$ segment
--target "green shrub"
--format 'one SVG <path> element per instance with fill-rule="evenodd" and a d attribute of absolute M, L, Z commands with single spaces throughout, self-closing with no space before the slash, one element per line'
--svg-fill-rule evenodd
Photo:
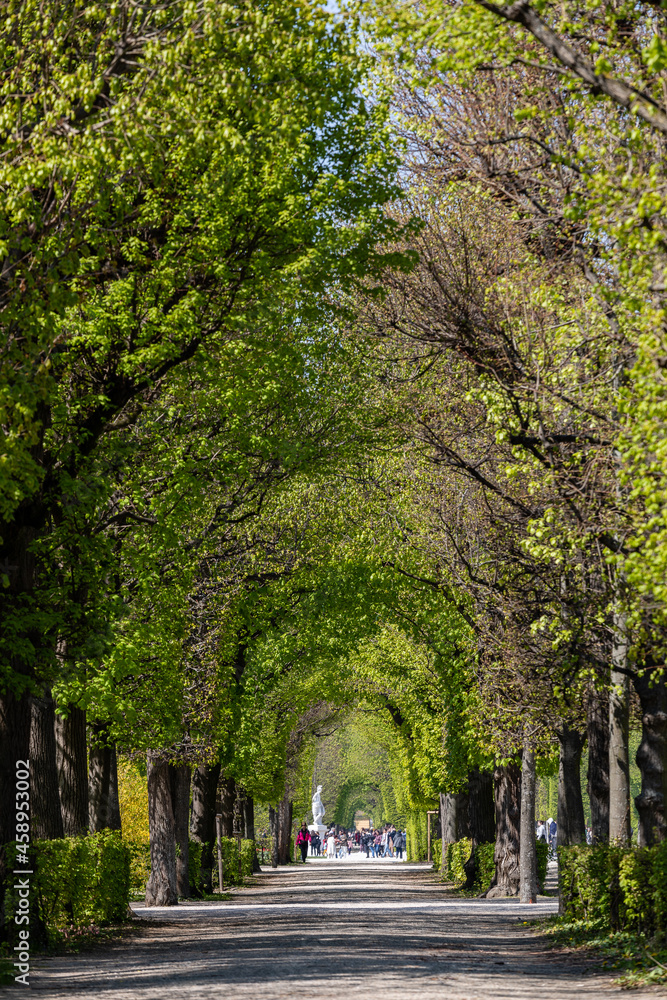
<path fill-rule="evenodd" d="M 191 892 L 196 891 L 199 884 L 201 869 L 201 862 L 203 850 L 203 844 L 197 841 L 189 840 L 188 867 L 188 874 Z"/>
<path fill-rule="evenodd" d="M 493 842 L 479 844 L 477 849 L 478 855 L 478 872 L 474 887 L 474 891 L 478 894 L 486 891 L 490 886 L 495 874 L 495 843 Z"/>
<path fill-rule="evenodd" d="M 458 884 L 462 884 L 467 880 L 463 866 L 470 856 L 472 841 L 466 837 L 456 842 L 447 844 L 447 852 L 445 871 L 445 877 Z"/>
<path fill-rule="evenodd" d="M 650 936 L 667 928 L 667 842 L 650 848 L 624 848 L 618 845 L 579 845 L 559 848 L 558 852 L 563 914 L 566 919 L 583 921 L 589 924 L 596 922 L 602 927 Z"/>
<path fill-rule="evenodd" d="M 221 842 L 223 861 L 223 878 L 225 887 L 243 884 L 243 879 L 251 876 L 253 871 L 253 854 L 255 850 L 255 844 L 253 840 L 241 840 L 241 872 L 239 876 L 239 846 L 236 838 L 228 838 L 222 837 Z M 213 849 L 213 883 L 214 889 L 218 887 L 218 859 L 216 842 Z"/>
<path fill-rule="evenodd" d="M 539 886 L 543 889 L 546 878 L 549 849 L 549 846 L 547 842 L 543 840 L 536 840 L 537 864 L 537 874 Z"/>
<path fill-rule="evenodd" d="M 458 885 L 462 885 L 466 880 L 464 865 L 469 859 L 473 842 L 466 837 L 456 842 L 447 845 L 446 860 L 443 873 L 445 878 L 454 882 Z M 477 873 L 472 891 L 476 894 L 480 894 L 488 889 L 493 879 L 495 872 L 495 844 L 491 842 L 477 845 Z M 542 886 L 546 877 L 548 854 L 548 845 L 542 841 L 536 841 L 538 880 Z"/>
<path fill-rule="evenodd" d="M 135 895 L 145 892 L 145 888 L 150 872 L 151 863 L 150 858 L 150 846 L 148 842 L 141 841 L 125 840 L 127 846 L 130 854 L 130 891 Z"/>
<path fill-rule="evenodd" d="M 130 851 L 118 832 L 105 830 L 95 834 L 71 838 L 33 842 L 33 849 L 36 868 L 31 880 L 31 888 L 36 899 L 38 913 L 45 926 L 48 937 L 53 940 L 64 927 L 80 928 L 94 924 L 101 925 L 124 920 L 127 914 L 130 889 Z M 14 875 L 9 875 L 5 895 L 8 912 L 15 912 Z"/>
<path fill-rule="evenodd" d="M 461 886 L 466 880 L 464 865 L 470 857 L 473 842 L 468 838 L 464 838 L 456 842 L 447 845 L 446 862 L 444 869 L 444 877 Z M 495 843 L 484 843 L 477 846 L 477 872 L 472 892 L 478 894 L 486 890 L 492 881 L 495 869 L 494 860 Z"/>

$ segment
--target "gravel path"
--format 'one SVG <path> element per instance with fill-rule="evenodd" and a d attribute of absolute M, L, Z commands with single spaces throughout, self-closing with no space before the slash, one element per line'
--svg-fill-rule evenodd
<path fill-rule="evenodd" d="M 132 907 L 143 922 L 138 934 L 103 951 L 35 960 L 30 988 L 44 999 L 68 996 L 72 1000 L 273 1000 L 280 998 L 379 997 L 385 1000 L 573 1000 L 627 996 L 611 986 L 610 976 L 583 960 L 552 952 L 521 923 L 527 918 L 555 911 L 555 900 L 545 898 L 530 907 L 516 901 L 451 899 L 424 866 L 378 862 L 310 862 L 304 867 L 262 871 L 251 887 L 236 891 L 228 903 L 187 903 L 167 909 Z M 657 996 L 655 989 L 630 994 L 637 999 Z M 17 995 L 15 988 L 0 991 L 1 996 Z"/>

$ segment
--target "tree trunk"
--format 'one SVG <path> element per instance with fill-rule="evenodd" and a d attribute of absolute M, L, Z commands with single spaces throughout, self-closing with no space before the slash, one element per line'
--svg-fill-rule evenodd
<path fill-rule="evenodd" d="M 86 735 L 86 712 L 73 705 L 69 705 L 67 717 L 56 715 L 55 729 L 60 799 L 65 836 L 76 836 L 88 832 L 89 821 L 88 782 L 88 753 Z"/>
<path fill-rule="evenodd" d="M 151 869 L 146 888 L 146 906 L 164 906 L 177 904 L 178 900 L 176 865 L 175 832 L 175 821 L 171 794 L 170 767 L 166 761 L 154 760 L 148 757 L 148 809 Z"/>
<path fill-rule="evenodd" d="M 217 811 L 222 817 L 222 837 L 232 837 L 234 832 L 234 806 L 236 798 L 236 784 L 234 779 L 230 777 L 228 778 L 222 777 L 220 783 L 219 788 L 220 802 Z"/>
<path fill-rule="evenodd" d="M 255 840 L 254 805 L 254 801 L 252 797 L 244 792 L 243 805 L 243 818 L 244 838 L 250 840 Z"/>
<path fill-rule="evenodd" d="M 493 842 L 495 838 L 495 814 L 493 790 L 493 773 L 489 771 L 482 771 L 478 768 L 474 768 L 468 774 L 468 833 L 472 842 L 470 856 L 463 866 L 466 876 L 465 889 L 472 889 L 477 881 L 478 871 L 478 848 L 480 844 Z"/>
<path fill-rule="evenodd" d="M 293 805 L 289 798 L 289 792 L 287 790 L 275 809 L 270 808 L 271 831 L 273 839 L 273 851 L 272 866 L 289 864 L 291 860 L 290 853 L 290 841 L 292 829 L 292 817 Z"/>
<path fill-rule="evenodd" d="M 250 840 L 255 841 L 254 804 L 254 799 L 243 789 L 242 805 L 243 815 L 242 814 L 244 838 Z M 252 869 L 254 873 L 260 873 L 261 869 L 256 848 L 254 846 L 252 858 Z"/>
<path fill-rule="evenodd" d="M 609 698 L 609 840 L 623 844 L 629 844 L 631 835 L 630 788 L 629 730 L 630 681 L 625 671 L 627 667 L 627 642 L 624 617 L 615 614 L 615 627 L 612 654 L 611 687 Z"/>
<path fill-rule="evenodd" d="M 487 894 L 490 898 L 498 896 L 513 896 L 518 894 L 520 886 L 520 822 L 521 770 L 518 765 L 512 763 L 508 765 L 496 767 L 494 771 L 494 788 L 496 823 L 496 842 L 494 854 L 495 874 L 492 884 Z"/>
<path fill-rule="evenodd" d="M 31 711 L 30 750 L 31 771 L 33 778 L 31 800 L 31 831 L 33 839 L 56 839 L 63 838 L 64 832 L 58 785 L 58 773 L 56 759 L 55 720 L 55 705 L 50 690 L 46 689 L 43 697 L 33 697 Z"/>
<path fill-rule="evenodd" d="M 468 803 L 468 834 L 475 843 L 489 843 L 495 841 L 495 817 L 493 771 L 484 771 L 476 768 L 469 772 L 468 781 L 469 796 Z"/>
<path fill-rule="evenodd" d="M 440 792 L 440 811 L 441 833 L 443 845 L 453 843 L 468 836 L 468 792 L 454 793 Z"/>
<path fill-rule="evenodd" d="M 589 696 L 587 720 L 588 758 L 587 787 L 591 809 L 592 844 L 601 844 L 609 841 L 609 817 L 610 801 L 609 778 L 609 712 L 608 697 L 597 690 L 591 689 Z"/>
<path fill-rule="evenodd" d="M 269 831 L 272 839 L 271 852 L 271 864 L 272 868 L 278 868 L 278 824 L 277 811 L 269 804 Z"/>
<path fill-rule="evenodd" d="M 537 858 L 535 828 L 535 787 L 536 783 L 535 764 L 535 755 L 533 749 L 525 744 L 522 757 L 521 786 L 520 847 L 520 900 L 524 903 L 537 903 L 538 882 L 537 877 Z"/>
<path fill-rule="evenodd" d="M 209 894 L 213 892 L 212 875 L 214 860 L 216 800 L 217 789 L 221 767 L 219 763 L 214 765 L 201 765 L 194 770 L 192 778 L 192 798 L 190 828 L 192 839 L 202 845 L 200 876 L 198 885 L 192 889 Z"/>
<path fill-rule="evenodd" d="M 5 804 L 0 810 L 0 885 L 5 885 L 9 870 L 6 855 L 6 845 L 16 838 L 16 825 L 15 810 L 6 805 L 15 801 L 16 791 L 16 770 L 21 770 L 30 763 L 31 704 L 28 694 L 18 697 L 10 692 L 0 697 L 0 801 Z M 0 893 L 0 921 L 1 925 L 0 940 L 7 941 L 11 929 L 15 928 L 13 913 L 7 914 L 5 910 L 5 891 Z M 30 775 L 30 788 L 34 791 L 36 770 L 34 764 L 29 767 Z M 40 929 L 36 924 L 36 932 Z"/>
<path fill-rule="evenodd" d="M 113 830 L 121 831 L 122 828 L 121 819 L 119 797 L 119 789 L 116 746 L 111 742 L 109 749 L 109 785 L 107 827 Z"/>
<path fill-rule="evenodd" d="M 106 724 L 96 722 L 92 726 L 89 762 L 89 829 L 92 834 L 106 828 L 121 830 L 121 825 L 118 792 L 117 760 L 114 744 L 110 743 Z"/>
<path fill-rule="evenodd" d="M 16 839 L 15 809 L 9 806 L 16 801 L 16 772 L 29 762 L 30 778 L 30 795 L 32 801 L 41 779 L 37 765 L 30 760 L 31 718 L 31 696 L 25 689 L 26 682 L 35 677 L 30 655 L 22 656 L 16 647 L 26 646 L 38 651 L 42 642 L 42 635 L 36 630 L 17 636 L 2 629 L 1 634 L 8 654 L 5 663 L 16 683 L 17 694 L 6 690 L 0 697 L 0 886 L 4 887 L 7 873 L 6 845 Z M 43 504 L 33 496 L 16 510 L 11 521 L 0 522 L 0 560 L 9 579 L 9 588 L 3 591 L 3 603 L 11 612 L 31 599 L 34 593 L 36 562 L 33 545 L 45 516 Z M 5 889 L 0 892 L 0 910 L 3 940 L 14 929 L 13 914 L 5 914 Z M 35 930 L 35 944 L 44 927 L 31 923 L 31 931 Z M 36 837 L 36 828 L 32 826 L 32 836 Z M 1 627 L 5 616 L 0 616 Z"/>
<path fill-rule="evenodd" d="M 177 851 L 176 864 L 177 889 L 179 897 L 187 898 L 191 895 L 189 877 L 189 825 L 191 772 L 187 763 L 177 766 L 171 766 L 170 771 L 172 801 L 173 805 L 175 830 L 175 839 Z"/>
<path fill-rule="evenodd" d="M 636 761 L 642 776 L 641 793 L 634 799 L 639 815 L 639 846 L 649 846 L 663 841 L 667 834 L 665 807 L 667 799 L 667 682 L 664 675 L 651 684 L 652 667 L 648 666 L 641 677 L 634 678 L 635 688 L 640 699 L 642 711 L 642 739 L 637 752 Z"/>
<path fill-rule="evenodd" d="M 557 846 L 566 846 L 585 842 L 585 825 L 580 771 L 582 750 L 586 737 L 563 722 L 561 730 L 557 732 L 560 745 L 557 820 Z"/>

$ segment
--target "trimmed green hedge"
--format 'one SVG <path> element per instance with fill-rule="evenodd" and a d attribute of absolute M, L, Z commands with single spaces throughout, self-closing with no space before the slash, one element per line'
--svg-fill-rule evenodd
<path fill-rule="evenodd" d="M 130 883 L 132 893 L 136 895 L 143 893 L 150 873 L 150 847 L 148 843 L 127 841 L 130 858 Z M 224 868 L 223 875 L 225 887 L 240 884 L 238 862 L 238 841 L 234 838 L 221 838 Z M 189 844 L 188 869 L 190 885 L 193 890 L 199 883 L 203 845 L 190 839 Z M 253 851 L 255 847 L 254 841 L 243 839 L 241 843 L 242 867 L 242 879 L 252 875 L 253 867 Z M 212 881 L 214 890 L 218 888 L 218 869 L 217 840 L 213 844 L 213 860 Z"/>
<path fill-rule="evenodd" d="M 546 878 L 549 849 L 548 843 L 543 840 L 536 840 L 537 862 L 537 873 L 539 886 L 543 891 Z"/>
<path fill-rule="evenodd" d="M 222 838 L 221 842 L 224 867 L 223 874 L 224 886 L 238 885 L 243 883 L 243 879 L 251 876 L 253 871 L 253 854 L 255 850 L 255 842 L 251 840 L 241 840 L 241 874 L 239 878 L 239 848 L 238 841 L 234 838 Z M 215 889 L 218 885 L 218 866 L 217 841 L 213 847 L 213 885 Z"/>
<path fill-rule="evenodd" d="M 32 846 L 36 868 L 31 880 L 31 888 L 36 900 L 39 917 L 43 922 L 49 939 L 57 938 L 60 932 L 67 927 L 77 928 L 119 922 L 126 918 L 130 891 L 130 851 L 117 831 L 105 830 L 95 834 L 65 839 L 35 841 Z M 15 876 L 10 875 L 6 885 L 5 900 L 6 912 L 13 913 L 16 905 L 14 885 Z M 13 852 L 10 845 L 10 858 L 13 863 Z"/>
<path fill-rule="evenodd" d="M 443 873 L 444 877 L 460 885 L 466 881 L 464 866 L 470 856 L 472 842 L 468 837 L 447 845 L 446 857 Z M 478 871 L 473 890 L 476 894 L 486 890 L 490 885 L 495 873 L 494 855 L 495 843 L 485 843 L 478 846 Z M 548 853 L 548 844 L 543 841 L 536 841 L 537 857 L 537 870 L 539 886 L 543 887 L 546 876 Z"/>
<path fill-rule="evenodd" d="M 467 837 L 456 842 L 447 845 L 446 858 L 443 873 L 444 877 L 461 886 L 466 880 L 466 876 L 463 866 L 470 856 L 473 842 Z M 481 893 L 489 887 L 494 875 L 494 853 L 495 845 L 491 843 L 484 843 L 477 846 L 477 855 L 478 871 L 473 889 L 474 893 Z"/>
<path fill-rule="evenodd" d="M 649 935 L 667 931 L 667 841 L 650 848 L 624 848 L 618 845 L 581 845 L 558 848 L 562 914 L 567 918 L 589 922 L 598 921 L 604 927 Z"/>

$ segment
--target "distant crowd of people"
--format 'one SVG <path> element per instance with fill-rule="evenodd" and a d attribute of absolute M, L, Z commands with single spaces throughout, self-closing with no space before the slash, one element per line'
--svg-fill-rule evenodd
<path fill-rule="evenodd" d="M 406 845 L 406 831 L 397 830 L 394 824 L 387 824 L 381 829 L 346 830 L 332 825 L 325 833 L 323 843 L 317 831 L 310 831 L 304 822 L 298 833 L 296 843 L 300 851 L 302 861 L 305 863 L 310 848 L 311 854 L 317 856 L 325 854 L 327 858 L 333 859 L 345 857 L 355 851 L 362 853 L 368 858 L 396 858 L 402 860 Z"/>

